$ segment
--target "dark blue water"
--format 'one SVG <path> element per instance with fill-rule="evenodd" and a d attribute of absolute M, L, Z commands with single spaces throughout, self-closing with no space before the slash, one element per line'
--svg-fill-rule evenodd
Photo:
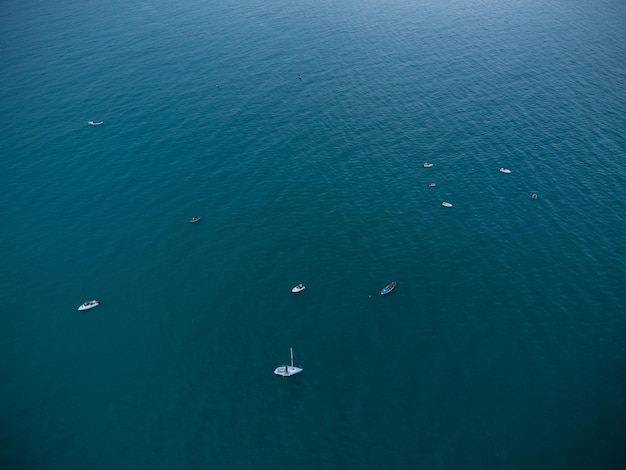
<path fill-rule="evenodd" d="M 619 1 L 303 1 L 47 2 L 6 0 L 0 7 L 0 222 L 0 467 L 21 469 L 144 468 L 622 468 L 626 461 L 626 168 L 626 4 Z M 291 346 L 304 372 L 287 380 L 272 375 L 274 368 L 288 360 Z M 103 305 L 86 313 L 76 311 L 81 302 L 98 297 Z M 398 282 L 394 293 L 382 298 L 378 292 L 391 280 Z M 296 296 L 289 289 L 302 281 L 308 288 Z"/>

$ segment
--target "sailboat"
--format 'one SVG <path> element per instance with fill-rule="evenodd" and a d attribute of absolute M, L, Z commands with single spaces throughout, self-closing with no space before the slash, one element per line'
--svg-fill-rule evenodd
<path fill-rule="evenodd" d="M 274 374 L 279 376 L 288 377 L 296 374 L 302 371 L 304 369 L 294 366 L 293 353 L 292 347 L 290 349 L 290 354 L 291 360 L 290 365 L 279 366 L 275 369 Z"/>

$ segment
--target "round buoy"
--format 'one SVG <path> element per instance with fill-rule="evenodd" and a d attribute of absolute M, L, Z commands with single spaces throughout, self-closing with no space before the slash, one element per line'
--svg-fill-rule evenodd
<path fill-rule="evenodd" d="M 531 197 L 533 198 L 531 199 L 537 199 L 538 197 L 539 196 L 535 193 L 533 193 Z"/>

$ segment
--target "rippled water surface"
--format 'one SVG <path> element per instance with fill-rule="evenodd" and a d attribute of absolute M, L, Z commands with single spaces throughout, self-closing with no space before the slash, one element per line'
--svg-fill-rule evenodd
<path fill-rule="evenodd" d="M 618 1 L 328 1 L 241 1 L 43 2 L 7 0 L 0 7 L 0 166 L 0 257 L 0 461 L 5 468 L 477 468 L 623 468 L 626 425 L 626 119 L 626 4 Z M 304 372 L 287 380 L 272 375 L 274 368 L 288 360 L 290 346 Z M 77 305 L 95 297 L 102 306 L 81 314 Z M 381 297 L 379 291 L 392 279 L 398 283 L 392 295 Z M 307 286 L 300 295 L 289 292 L 299 282 Z"/>

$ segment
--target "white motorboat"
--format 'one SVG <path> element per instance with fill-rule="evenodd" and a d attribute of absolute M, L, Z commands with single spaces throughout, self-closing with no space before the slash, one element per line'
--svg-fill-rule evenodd
<path fill-rule="evenodd" d="M 98 300 L 89 300 L 80 305 L 78 308 L 79 311 L 83 311 L 91 309 L 96 307 L 100 305 L 100 301 Z"/>
<path fill-rule="evenodd" d="M 503 167 L 502 166 L 499 170 L 500 172 L 508 174 L 511 173 L 511 170 Z"/>
<path fill-rule="evenodd" d="M 441 205 L 448 208 L 452 207 L 452 204 L 448 202 L 444 201 L 443 201 Z"/>
<path fill-rule="evenodd" d="M 435 187 L 436 185 L 437 184 L 433 182 L 429 182 L 431 183 L 428 183 L 428 187 Z"/>
<path fill-rule="evenodd" d="M 189 221 L 191 223 L 195 223 L 201 220 L 201 217 L 197 216 L 192 217 Z"/>
<path fill-rule="evenodd" d="M 423 167 L 425 168 L 429 168 L 433 166 L 433 164 L 428 162 L 424 162 Z"/>
<path fill-rule="evenodd" d="M 304 369 L 294 366 L 293 353 L 292 347 L 290 349 L 290 354 L 291 360 L 290 365 L 285 365 L 279 366 L 275 369 L 274 374 L 279 376 L 288 377 L 295 374 L 299 373 Z"/>
<path fill-rule="evenodd" d="M 88 120 L 88 124 L 92 126 L 98 126 L 103 124 L 103 121 L 94 121 L 90 120 L 89 122 Z"/>
<path fill-rule="evenodd" d="M 305 288 L 306 287 L 302 284 L 298 284 L 298 285 L 292 288 L 291 292 L 294 293 L 298 293 L 304 290 Z"/>

